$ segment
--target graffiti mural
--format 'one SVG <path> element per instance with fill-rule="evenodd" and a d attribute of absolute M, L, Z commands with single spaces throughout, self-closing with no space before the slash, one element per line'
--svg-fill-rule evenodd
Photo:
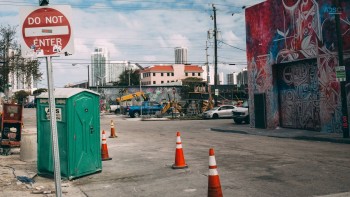
<path fill-rule="evenodd" d="M 311 62 L 305 62 L 291 63 L 278 67 L 278 84 L 280 104 L 281 118 L 281 126 L 285 127 L 294 128 L 305 129 L 320 130 L 319 94 L 316 60 Z"/>
<path fill-rule="evenodd" d="M 343 1 L 340 7 L 334 7 L 332 0 L 268 0 L 246 9 L 246 36 L 249 79 L 249 97 L 252 98 L 255 93 L 266 93 L 266 109 L 269 116 L 267 122 L 268 128 L 275 128 L 281 123 L 284 127 L 303 128 L 317 130 L 324 132 L 341 132 L 341 103 L 340 86 L 335 75 L 335 68 L 338 64 L 337 50 L 338 46 L 335 21 L 335 13 L 340 17 L 340 29 L 345 62 L 349 62 L 350 54 L 350 1 Z M 293 81 L 290 87 L 287 82 L 288 77 L 298 77 L 309 78 L 303 83 L 295 86 L 298 81 Z M 254 102 L 250 100 L 251 108 L 251 126 L 254 126 Z M 300 71 L 304 71 L 313 76 L 303 76 Z M 283 86 L 279 85 L 279 81 L 285 81 Z M 312 63 L 302 61 L 313 59 Z M 296 118 L 296 113 L 303 117 Z M 285 113 L 285 108 L 291 111 Z M 299 72 L 300 76 L 293 75 Z M 297 103 L 292 105 L 292 100 Z"/>
<path fill-rule="evenodd" d="M 178 87 L 142 87 L 141 90 L 148 96 L 151 101 L 155 101 L 161 103 L 162 103 L 169 100 L 174 100 L 174 99 L 178 101 L 181 100 L 180 93 L 182 88 Z M 99 92 L 101 96 L 101 100 L 102 99 L 108 103 L 117 100 L 115 99 L 124 95 L 131 94 L 140 91 L 140 87 L 120 88 L 114 88 L 107 87 L 109 88 L 99 88 Z M 139 100 L 135 99 L 131 100 L 131 104 L 139 104 Z"/>

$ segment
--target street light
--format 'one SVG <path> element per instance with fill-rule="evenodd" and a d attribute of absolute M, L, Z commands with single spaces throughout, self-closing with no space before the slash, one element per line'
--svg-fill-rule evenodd
<path fill-rule="evenodd" d="M 89 65 L 87 65 L 88 77 L 87 85 L 87 89 L 89 89 L 90 82 L 89 77 L 90 79 L 89 74 L 89 69 L 90 71 Z M 74 66 L 79 65 L 77 63 L 73 63 L 72 66 Z"/>
<path fill-rule="evenodd" d="M 97 82 L 97 93 L 98 91 L 98 87 L 100 82 L 101 82 L 101 86 L 103 86 L 103 79 L 107 77 L 106 76 L 100 77 L 101 76 L 96 76 L 99 80 Z"/>

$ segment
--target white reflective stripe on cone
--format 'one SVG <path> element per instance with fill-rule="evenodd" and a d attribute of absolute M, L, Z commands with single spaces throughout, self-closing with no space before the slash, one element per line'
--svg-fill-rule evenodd
<path fill-rule="evenodd" d="M 215 156 L 209 156 L 209 166 L 216 166 L 216 163 Z"/>
<path fill-rule="evenodd" d="M 176 141 L 177 143 L 181 143 L 181 139 L 180 136 L 177 136 L 177 140 Z"/>
<path fill-rule="evenodd" d="M 213 176 L 218 175 L 218 173 L 217 169 L 209 169 L 209 176 Z"/>
<path fill-rule="evenodd" d="M 176 149 L 182 149 L 182 144 L 177 144 L 176 147 Z"/>
<path fill-rule="evenodd" d="M 107 144 L 106 140 L 102 140 L 102 144 Z"/>

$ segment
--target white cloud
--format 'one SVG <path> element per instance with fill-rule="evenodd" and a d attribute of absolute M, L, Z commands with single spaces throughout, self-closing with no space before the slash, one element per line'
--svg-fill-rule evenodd
<path fill-rule="evenodd" d="M 252 5 L 256 3 L 262 2 L 262 0 L 218 0 L 211 1 L 207 0 L 197 0 L 186 2 L 172 2 L 172 4 L 162 4 L 156 1 L 152 3 L 148 1 L 143 2 L 127 1 L 85 1 L 81 0 L 77 1 L 69 2 L 65 0 L 58 0 L 50 3 L 59 4 L 72 4 L 72 25 L 75 44 L 75 54 L 71 56 L 57 58 L 69 62 L 59 68 L 56 74 L 55 80 L 58 84 L 62 84 L 70 82 L 80 81 L 87 78 L 84 73 L 75 72 L 76 68 L 70 68 L 71 63 L 90 63 L 90 56 L 93 48 L 98 46 L 107 47 L 110 52 L 111 60 L 165 61 L 167 63 L 174 61 L 174 47 L 183 46 L 188 48 L 188 57 L 190 62 L 205 62 L 206 57 L 205 50 L 205 46 L 207 39 L 207 31 L 213 28 L 213 20 L 209 17 L 212 13 L 212 8 L 211 3 L 218 3 L 217 22 L 219 31 L 220 29 L 222 39 L 229 44 L 241 48 L 245 48 L 245 35 L 244 12 L 241 8 L 242 5 Z M 220 45 L 218 52 L 219 62 L 240 62 L 245 61 L 246 56 L 244 51 L 241 51 L 228 46 Z M 18 25 L 19 21 L 18 16 L 19 8 L 16 6 L 0 6 L 0 24 L 5 24 Z M 230 72 L 239 66 L 220 65 L 219 70 Z M 213 62 L 213 51 L 212 44 L 208 50 L 209 62 Z M 193 8 L 190 10 L 185 8 L 193 2 Z M 173 9 L 168 8 L 173 5 L 180 6 Z M 237 11 L 242 12 L 232 15 L 231 13 Z M 70 77 L 72 73 L 76 74 L 76 77 Z M 32 0 L 36 5 L 38 1 Z"/>

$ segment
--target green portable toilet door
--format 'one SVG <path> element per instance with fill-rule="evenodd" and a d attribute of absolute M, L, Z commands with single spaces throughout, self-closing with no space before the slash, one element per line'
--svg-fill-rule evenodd
<path fill-rule="evenodd" d="M 96 122 L 95 118 L 100 118 L 93 115 L 97 112 L 94 112 L 96 107 L 93 102 L 93 98 L 84 96 L 86 97 L 77 97 L 75 101 L 74 108 L 74 132 L 75 132 L 74 137 L 75 138 L 74 143 L 75 153 L 74 160 L 75 160 L 74 169 L 75 175 L 81 175 L 87 173 L 96 171 L 99 166 L 98 161 L 100 160 L 99 151 L 99 132 L 96 127 Z"/>

